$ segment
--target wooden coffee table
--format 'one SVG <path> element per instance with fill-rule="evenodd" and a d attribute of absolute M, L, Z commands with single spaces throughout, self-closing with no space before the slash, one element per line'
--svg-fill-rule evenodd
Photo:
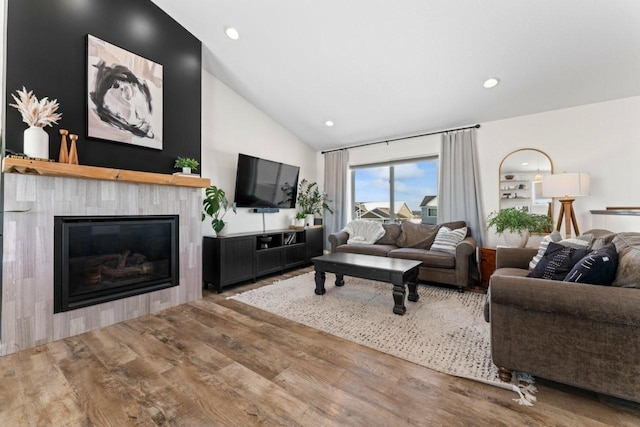
<path fill-rule="evenodd" d="M 315 273 L 316 295 L 325 295 L 325 272 L 336 273 L 336 280 L 335 285 L 339 287 L 344 285 L 344 275 L 385 282 L 393 284 L 393 296 L 394 302 L 393 313 L 403 315 L 406 311 L 404 300 L 406 294 L 405 283 L 409 289 L 408 299 L 413 302 L 418 301 L 419 297 L 416 290 L 417 286 L 417 274 L 420 261 L 339 252 L 310 259 L 314 264 Z"/>

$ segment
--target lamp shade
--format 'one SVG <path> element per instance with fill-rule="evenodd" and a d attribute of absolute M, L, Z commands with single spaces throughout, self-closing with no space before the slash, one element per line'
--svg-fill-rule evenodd
<path fill-rule="evenodd" d="M 542 191 L 544 197 L 571 197 L 588 196 L 590 193 L 590 177 L 589 173 L 561 173 L 563 174 L 544 175 L 542 182 Z"/>

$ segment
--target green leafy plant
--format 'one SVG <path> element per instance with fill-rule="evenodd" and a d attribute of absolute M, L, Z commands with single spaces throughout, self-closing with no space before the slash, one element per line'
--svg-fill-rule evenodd
<path fill-rule="evenodd" d="M 211 222 L 214 232 L 219 233 L 224 228 L 225 222 L 222 220 L 229 210 L 231 210 L 237 214 L 235 201 L 230 208 L 229 203 L 224 191 L 213 185 L 205 189 L 205 198 L 203 201 L 203 205 L 202 222 L 208 216 L 212 218 Z"/>
<path fill-rule="evenodd" d="M 528 231 L 534 233 L 549 233 L 552 229 L 552 219 L 547 215 L 536 214 L 527 212 L 517 208 L 507 208 L 496 212 L 492 212 L 488 217 L 487 228 L 494 227 L 497 233 L 501 234 L 507 231 L 520 234 L 524 231 Z"/>
<path fill-rule="evenodd" d="M 192 158 L 184 157 L 178 157 L 175 161 L 174 168 L 190 168 L 193 170 L 197 170 L 199 166 L 199 162 Z"/>
<path fill-rule="evenodd" d="M 298 212 L 297 214 L 296 212 L 295 218 L 298 219 L 305 219 L 306 215 L 306 213 L 304 212 Z"/>
<path fill-rule="evenodd" d="M 298 186 L 298 204 L 301 210 L 301 213 L 305 215 L 310 214 L 315 214 L 322 215 L 322 210 L 328 210 L 330 213 L 334 213 L 332 209 L 329 205 L 332 201 L 325 192 L 321 192 L 315 182 L 309 182 L 305 179 L 303 179 Z"/>

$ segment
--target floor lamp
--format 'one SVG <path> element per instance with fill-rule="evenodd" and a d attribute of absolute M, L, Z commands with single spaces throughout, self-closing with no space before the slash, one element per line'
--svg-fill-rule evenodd
<path fill-rule="evenodd" d="M 576 236 L 580 234 L 573 206 L 574 197 L 588 196 L 590 192 L 590 177 L 589 173 L 561 173 L 563 174 L 544 175 L 542 183 L 542 191 L 544 197 L 558 197 L 561 204 L 561 208 L 556 228 L 559 231 L 561 227 L 563 216 L 565 223 L 565 234 L 567 238 L 571 238 L 571 225 L 573 224 Z"/>

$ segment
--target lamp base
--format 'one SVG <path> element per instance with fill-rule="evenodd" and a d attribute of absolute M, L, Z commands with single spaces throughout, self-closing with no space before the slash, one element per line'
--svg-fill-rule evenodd
<path fill-rule="evenodd" d="M 561 207 L 559 215 L 556 229 L 559 231 L 561 227 L 563 218 L 564 216 L 565 228 L 565 232 L 566 238 L 571 238 L 571 223 L 575 231 L 575 235 L 578 236 L 580 232 L 578 227 L 574 209 L 572 203 L 576 199 L 564 198 L 559 200 L 561 204 Z"/>

